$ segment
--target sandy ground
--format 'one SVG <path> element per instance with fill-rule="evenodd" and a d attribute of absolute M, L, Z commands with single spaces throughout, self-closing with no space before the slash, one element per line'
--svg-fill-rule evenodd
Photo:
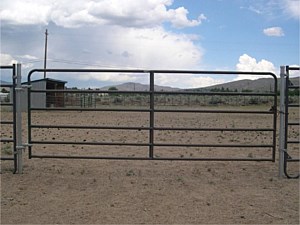
<path fill-rule="evenodd" d="M 278 179 L 278 162 L 250 162 L 172 161 L 138 161 L 47 159 L 28 159 L 26 151 L 24 155 L 24 174 L 12 175 L 12 162 L 1 162 L 1 224 L 299 224 L 299 180 Z M 239 116 L 216 114 L 168 114 L 162 113 L 155 116 L 155 124 L 162 126 L 187 127 L 228 127 L 237 128 L 241 127 L 266 128 L 272 126 L 271 117 L 266 115 L 247 115 Z M 52 124 L 65 125 L 72 124 L 134 126 L 147 126 L 149 113 L 135 113 L 59 112 L 34 112 L 33 117 L 33 124 Z M 184 143 L 193 144 L 197 143 L 216 144 L 271 144 L 271 132 L 207 132 L 161 131 L 155 133 L 156 143 Z M 77 141 L 81 142 L 106 141 L 143 143 L 148 141 L 148 131 L 107 131 L 64 129 L 33 129 L 33 141 Z M 148 147 L 91 146 L 81 145 L 34 145 L 33 154 L 63 155 L 114 156 L 148 157 Z M 247 149 L 229 148 L 189 148 L 161 147 L 154 150 L 155 157 L 175 157 L 180 158 L 191 157 L 230 157 L 271 158 L 271 149 L 261 148 Z M 293 164 L 289 169 L 293 172 L 299 172 L 299 164 Z M 10 135 L 9 129 L 3 126 L 0 133 Z M 24 141 L 27 137 L 26 126 L 26 119 L 24 119 Z M 299 136 L 299 131 L 293 129 L 290 135 Z M 291 113 L 297 120 L 299 113 Z M 8 117 L 7 113 L 3 112 L 1 117 Z M 292 149 L 297 153 L 299 146 Z"/>

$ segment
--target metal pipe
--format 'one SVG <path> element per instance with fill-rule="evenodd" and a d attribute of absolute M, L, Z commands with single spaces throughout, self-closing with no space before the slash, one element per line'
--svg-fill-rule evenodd
<path fill-rule="evenodd" d="M 263 161 L 268 162 L 272 162 L 272 159 L 264 158 L 255 159 L 251 158 L 187 158 L 157 157 L 152 158 L 146 157 L 125 157 L 97 156 L 76 156 L 56 155 L 32 155 L 32 158 L 45 158 L 66 159 L 95 159 L 116 160 L 153 160 L 160 161 L 164 160 L 175 161 L 248 161 L 261 162 Z"/>
<path fill-rule="evenodd" d="M 273 162 L 275 162 L 276 152 L 276 140 L 277 124 L 277 95 L 278 83 L 276 75 L 274 78 L 274 100 L 273 111 L 270 112 L 273 112 L 273 145 L 272 156 Z"/>
<path fill-rule="evenodd" d="M 277 94 L 269 93 L 257 93 L 237 92 L 197 92 L 187 91 L 181 90 L 183 91 L 155 91 L 155 94 L 164 95 L 210 95 L 231 96 L 274 96 Z M 66 89 L 60 90 L 49 90 L 35 89 L 37 90 L 32 90 L 32 92 L 41 93 L 98 93 L 119 94 L 144 94 L 146 95 L 151 94 L 151 91 L 114 91 L 106 90 L 108 91 L 102 90 L 71 90 L 73 89 L 65 90 Z"/>
<path fill-rule="evenodd" d="M 46 72 L 47 58 L 47 45 L 48 35 L 48 31 L 46 28 L 45 35 L 45 47 L 44 62 L 44 79 L 46 79 Z"/>
<path fill-rule="evenodd" d="M 31 117 L 31 110 L 32 112 L 31 103 L 31 88 L 32 90 L 31 81 L 31 72 L 29 72 L 27 79 L 27 98 L 27 121 L 28 133 L 27 137 L 28 149 L 28 158 L 31 159 L 32 152 L 31 137 L 32 130 L 31 125 L 32 124 Z"/>
<path fill-rule="evenodd" d="M 13 84 L 13 120 L 14 124 L 13 122 L 13 145 L 14 163 L 14 175 L 17 171 L 18 166 L 17 155 L 17 126 L 16 122 L 17 118 L 16 105 L 16 89 L 17 71 L 17 65 L 15 64 L 13 64 L 13 72 L 12 76 Z"/>
<path fill-rule="evenodd" d="M 33 144 L 37 144 L 62 145 L 94 145 L 105 146 L 103 145 L 112 146 L 150 146 L 150 144 L 148 143 L 132 143 L 114 142 L 89 142 L 83 141 L 79 142 L 67 141 L 35 141 L 33 140 L 29 143 Z"/>
<path fill-rule="evenodd" d="M 62 108 L 64 107 L 58 108 L 45 108 L 33 107 L 29 109 L 32 111 L 92 111 L 115 112 L 148 112 L 152 111 L 149 109 L 119 109 L 101 108 L 78 108 L 80 107 L 72 108 Z"/>
<path fill-rule="evenodd" d="M 22 90 L 21 83 L 22 83 L 21 78 L 21 64 L 17 64 L 17 75 L 16 82 L 17 80 L 16 87 L 16 103 L 15 101 L 16 109 L 16 126 L 17 130 L 16 135 L 16 141 L 17 159 L 18 169 L 18 173 L 21 174 L 23 173 L 23 149 L 24 149 L 22 145 L 22 124 L 21 105 L 21 94 Z"/>
<path fill-rule="evenodd" d="M 154 142 L 154 111 L 155 113 L 154 104 L 154 73 L 152 72 L 150 72 L 150 107 L 150 114 L 149 123 L 150 121 L 149 128 L 150 126 L 149 135 L 149 157 L 152 158 L 153 158 Z"/>
<path fill-rule="evenodd" d="M 279 177 L 281 178 L 283 177 L 284 165 L 284 154 L 285 148 L 284 143 L 284 139 L 285 133 L 284 135 L 285 125 L 285 82 L 285 68 L 286 67 L 282 66 L 280 68 L 280 77 L 281 81 L 280 90 L 280 118 L 279 137 Z"/>
<path fill-rule="evenodd" d="M 272 128 L 204 128 L 184 127 L 186 128 L 178 127 L 155 127 L 152 129 L 162 131 L 166 130 L 175 131 L 243 131 L 254 132 L 258 131 L 265 132 L 270 132 L 275 130 Z M 37 128 L 35 129 L 42 128 L 46 128 L 53 129 L 57 128 L 62 129 L 97 129 L 101 130 L 102 129 L 123 130 L 150 130 L 150 127 L 143 127 L 145 126 L 137 127 L 129 127 L 109 126 L 85 126 L 65 125 L 43 125 L 38 124 L 34 125 L 31 125 L 32 128 Z"/>

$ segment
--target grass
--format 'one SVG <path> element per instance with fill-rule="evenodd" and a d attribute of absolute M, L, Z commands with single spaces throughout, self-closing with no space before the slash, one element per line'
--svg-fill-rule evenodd
<path fill-rule="evenodd" d="M 135 172 L 133 170 L 129 170 L 126 174 L 126 176 L 135 176 Z"/>
<path fill-rule="evenodd" d="M 6 144 L 3 144 L 1 147 L 1 154 L 4 155 L 12 155 L 13 153 L 12 144 L 10 143 Z"/>

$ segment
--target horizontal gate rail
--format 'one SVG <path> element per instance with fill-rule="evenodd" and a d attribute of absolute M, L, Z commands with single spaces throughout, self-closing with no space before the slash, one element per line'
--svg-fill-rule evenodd
<path fill-rule="evenodd" d="M 0 125 L 1 124 L 5 125 L 4 124 L 8 125 L 9 123 L 11 125 L 15 122 L 11 121 L 0 121 Z"/>
<path fill-rule="evenodd" d="M 250 161 L 260 162 L 264 161 L 265 162 L 269 162 L 272 161 L 268 158 L 260 158 L 256 159 L 246 158 L 199 158 L 182 158 L 168 157 L 164 157 L 156 158 L 156 157 L 149 159 L 149 157 L 123 157 L 117 156 L 119 157 L 107 156 L 76 156 L 56 155 L 40 155 L 36 154 L 31 156 L 33 157 L 31 158 L 43 158 L 64 159 L 94 159 L 115 160 L 147 160 L 162 161 L 166 160 L 171 161 L 245 161 L 252 162 Z"/>
<path fill-rule="evenodd" d="M 149 94 L 152 92 L 148 91 L 115 91 L 111 90 L 107 91 L 99 90 L 53 90 L 48 90 L 34 89 L 36 90 L 31 90 L 32 93 L 79 93 L 77 92 L 84 93 L 95 93 L 102 94 L 106 93 L 113 94 Z M 240 94 L 242 93 L 230 92 L 231 93 L 225 92 L 201 92 L 201 95 L 205 95 L 209 96 L 213 95 L 228 96 L 242 96 L 240 95 L 247 96 L 274 96 L 277 94 L 267 92 L 263 93 L 247 93 L 247 92 Z M 185 91 L 155 91 L 155 94 L 160 94 L 179 95 L 199 95 L 199 92 Z"/>
<path fill-rule="evenodd" d="M 150 130 L 150 127 L 123 127 L 117 126 L 119 127 L 111 126 L 84 126 L 64 125 L 31 125 L 31 128 L 47 128 L 72 129 L 99 129 L 99 130 L 103 129 L 118 130 Z M 273 131 L 273 129 L 269 128 L 261 128 L 263 129 L 257 128 L 192 128 L 172 127 L 155 127 L 154 130 L 166 130 L 187 131 L 262 131 L 260 132 L 267 131 Z"/>
<path fill-rule="evenodd" d="M 27 101 L 28 109 L 28 136 L 29 158 L 52 158 L 75 159 L 99 159 L 130 160 L 167 160 L 220 161 L 275 161 L 277 104 L 277 78 L 275 74 L 267 72 L 247 72 L 225 71 L 196 71 L 174 70 L 129 70 L 107 69 L 34 69 L 28 73 L 28 97 Z M 239 75 L 241 74 L 250 76 L 259 75 L 273 78 L 274 84 L 273 89 L 266 93 L 230 92 L 204 92 L 180 91 L 158 91 L 154 90 L 155 79 L 155 74 L 164 74 L 168 75 L 177 74 L 184 74 Z M 106 91 L 100 90 L 65 90 L 34 89 L 32 86 L 32 75 L 38 73 L 45 73 L 129 73 L 149 75 L 149 87 L 147 91 L 118 91 L 110 90 Z M 188 95 L 211 96 L 266 96 L 272 98 L 272 106 L 270 110 L 229 110 L 207 109 L 161 109 L 156 108 L 155 97 L 158 95 Z M 148 125 L 144 126 L 98 126 L 66 125 L 34 124 L 32 116 L 32 111 L 47 111 L 51 112 L 58 111 L 64 111 L 69 112 L 73 111 L 88 112 L 139 112 L 148 114 Z M 126 107 L 102 108 L 64 107 L 40 107 L 31 105 L 32 94 L 38 93 L 59 93 L 88 94 L 92 93 L 99 94 L 116 94 L 120 95 L 133 94 L 137 94 L 149 96 L 149 101 L 146 106 L 134 108 Z M 263 115 L 270 116 L 272 122 L 271 127 L 262 127 L 254 128 L 240 127 L 236 128 L 218 127 L 172 127 L 162 126 L 155 123 L 155 115 L 159 113 L 168 113 L 221 114 L 242 114 Z M 190 144 L 160 143 L 156 141 L 154 135 L 156 131 L 188 131 L 199 132 L 203 131 L 212 132 L 221 132 L 225 131 L 232 132 L 269 132 L 271 137 L 271 143 L 267 144 L 261 143 L 237 144 Z M 124 130 L 139 131 L 143 130 L 148 132 L 148 142 L 140 143 L 106 141 L 100 142 L 90 141 L 72 141 L 66 140 L 62 141 L 50 140 L 36 140 L 32 136 L 32 131 L 40 129 L 74 129 L 80 130 L 84 129 L 99 130 Z M 67 145 L 116 146 L 135 146 L 148 147 L 148 157 L 99 156 L 85 156 L 33 154 L 33 147 L 37 145 Z M 156 157 L 155 154 L 156 147 L 213 148 L 226 148 L 230 149 L 241 148 L 265 148 L 272 149 L 270 158 L 245 158 L 227 157 L 221 158 L 217 157 L 213 158 L 212 157 L 202 158 L 198 157 L 192 158 L 166 157 Z"/>

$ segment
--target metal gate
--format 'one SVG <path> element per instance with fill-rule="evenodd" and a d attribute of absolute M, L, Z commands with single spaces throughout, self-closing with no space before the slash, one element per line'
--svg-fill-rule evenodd
<path fill-rule="evenodd" d="M 34 69 L 28 73 L 28 99 L 27 103 L 28 117 L 28 136 L 29 158 L 95 159 L 130 160 L 185 160 L 238 161 L 275 161 L 277 101 L 277 78 L 273 73 L 263 72 L 199 71 L 155 70 L 84 69 Z M 192 75 L 204 75 L 227 76 L 234 75 L 261 76 L 272 79 L 272 84 L 268 92 L 258 92 L 227 90 L 212 91 L 194 90 L 161 91 L 155 89 L 155 82 L 156 76 L 181 76 Z M 68 74 L 83 75 L 88 72 L 101 76 L 114 73 L 119 76 L 131 74 L 138 76 L 147 76 L 149 81 L 147 90 L 131 91 L 88 89 L 43 89 L 39 87 L 33 87 L 32 75 L 43 75 L 44 73 L 51 74 Z M 141 118 L 142 124 L 126 125 L 120 116 L 116 124 L 108 125 L 104 120 L 99 124 L 92 121 L 92 125 L 72 124 L 66 122 L 72 118 L 71 113 L 76 116 L 80 113 L 91 113 L 92 111 L 100 114 L 88 114 L 83 120 L 87 122 L 87 118 L 100 118 L 106 115 L 121 113 L 128 115 L 134 123 Z M 71 105 L 64 104 L 58 105 L 56 103 L 39 105 L 33 101 L 41 96 L 51 96 L 66 100 L 69 96 L 84 95 L 88 96 L 94 94 L 97 102 L 89 106 L 85 104 Z M 268 108 L 254 107 L 220 107 L 219 104 L 222 98 L 237 99 L 254 104 L 264 97 L 268 103 Z M 200 124 L 205 122 L 204 115 L 218 115 L 217 120 L 227 117 L 234 118 L 239 115 L 251 120 L 249 124 L 243 124 L 243 118 L 238 126 L 233 118 L 230 124 L 215 124 L 211 127 Z M 177 101 L 179 97 L 188 101 L 194 98 L 196 103 L 191 107 L 173 107 L 161 106 L 159 102 L 162 99 Z M 146 100 L 141 101 L 137 106 L 117 106 L 119 96 L 137 96 L 135 100 L 144 95 Z M 140 140 L 137 133 L 131 141 L 126 138 L 118 140 L 110 140 L 114 132 L 142 132 L 144 136 Z M 173 123 L 163 124 L 160 116 L 166 120 L 172 117 L 174 121 L 185 117 L 192 121 L 190 126 L 185 119 L 180 127 Z M 52 118 L 59 116 L 64 111 L 64 124 L 55 124 L 48 121 L 49 115 L 46 113 L 53 113 Z M 115 95 L 115 105 L 97 105 L 98 98 L 110 98 Z M 197 97 L 209 98 L 213 106 L 203 108 Z M 77 149 L 79 155 L 69 152 L 63 155 L 58 146 L 65 146 L 69 149 Z M 211 143 L 207 143 L 205 135 L 220 135 L 219 141 L 212 139 Z M 87 140 L 89 132 L 100 132 L 99 137 L 94 140 Z M 234 151 L 239 149 L 244 152 L 239 155 L 226 155 L 226 151 Z M 123 148 L 133 148 L 137 151 L 132 154 L 123 153 Z M 86 133 L 75 140 L 72 134 L 81 131 Z M 244 140 L 233 140 L 237 134 L 244 134 Z M 265 126 L 255 120 L 261 116 L 263 121 L 269 121 Z M 88 153 L 87 147 L 93 149 L 93 154 L 81 154 L 81 150 Z M 251 149 L 257 151 L 258 157 L 252 156 L 254 155 L 246 152 Z M 172 135 L 180 132 L 184 134 L 182 139 Z M 106 139 L 102 138 L 107 130 L 111 132 Z M 213 152 L 207 158 L 202 151 Z M 48 138 L 46 132 L 52 133 L 60 132 Z M 259 140 L 247 138 L 252 136 L 259 137 L 264 137 Z M 188 139 L 190 134 L 196 137 L 192 140 Z M 162 140 L 162 134 L 170 139 Z M 119 151 L 110 154 L 111 149 Z M 38 116 L 44 116 L 44 118 L 38 120 Z M 226 143 L 222 143 L 222 139 L 226 139 Z M 186 149 L 192 149 L 188 154 Z M 74 123 L 79 121 L 73 118 Z M 221 158 L 218 153 L 223 154 Z"/>
<path fill-rule="evenodd" d="M 22 145 L 22 135 L 21 120 L 20 101 L 21 81 L 21 64 L 14 64 L 10 66 L 0 66 L 0 68 L 4 73 L 4 70 L 10 70 L 11 76 L 11 82 L 4 83 L 3 84 L 1 80 L 1 90 L 7 88 L 9 93 L 8 97 L 3 102 L 1 98 L 1 112 L 7 114 L 8 118 L 2 119 L 2 114 L 0 122 L 1 126 L 10 126 L 12 131 L 10 137 L 9 134 L 2 131 L 9 129 L 1 129 L 1 137 L 0 142 L 2 143 L 1 152 L 1 160 L 8 160 L 13 161 L 14 166 L 13 173 L 22 173 L 22 151 L 24 148 Z M 12 147 L 10 147 L 9 143 L 12 143 Z"/>
<path fill-rule="evenodd" d="M 280 119 L 280 137 L 279 142 L 280 160 L 279 165 L 280 177 L 282 177 L 284 172 L 287 178 L 299 178 L 299 174 L 292 175 L 288 170 L 288 164 L 298 162 L 300 161 L 299 156 L 299 142 L 300 144 L 299 127 L 300 123 L 299 122 L 299 84 L 293 84 L 290 79 L 290 71 L 299 71 L 300 68 L 298 67 L 281 66 L 281 89 L 280 110 L 281 114 Z M 295 94 L 296 101 L 292 100 L 291 97 Z M 298 115 L 298 117 L 292 118 L 292 113 Z M 291 93 L 291 91 L 296 92 L 296 93 Z M 295 112 L 290 112 L 293 110 Z"/>

